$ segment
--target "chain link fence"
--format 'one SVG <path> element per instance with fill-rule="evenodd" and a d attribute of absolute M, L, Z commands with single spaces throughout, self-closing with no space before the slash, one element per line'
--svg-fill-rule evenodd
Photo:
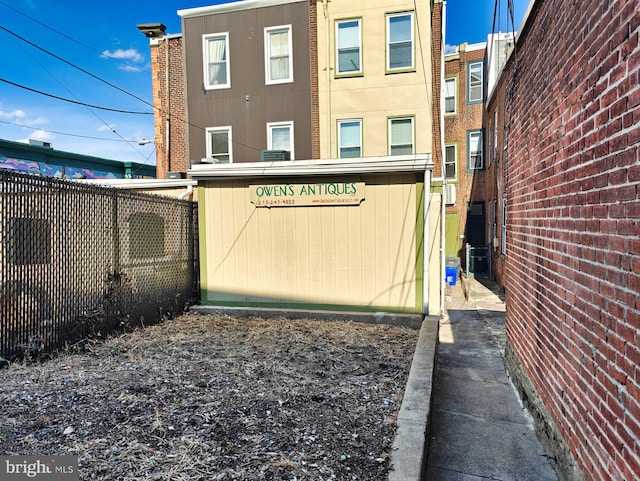
<path fill-rule="evenodd" d="M 180 313 L 199 296 L 198 273 L 198 257 L 197 208 L 194 202 L 49 178 L 37 177 L 9 171 L 0 171 L 0 356 L 5 360 L 47 355 L 63 349 L 82 346 L 89 340 L 104 337 L 108 334 L 158 322 L 165 317 Z"/>

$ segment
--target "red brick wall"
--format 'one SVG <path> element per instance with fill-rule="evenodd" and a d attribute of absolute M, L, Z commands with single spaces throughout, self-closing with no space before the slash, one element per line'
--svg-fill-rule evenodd
<path fill-rule="evenodd" d="M 640 57 L 639 38 L 640 10 L 637 0 L 616 1 L 598 0 L 576 4 L 573 0 L 538 0 L 518 47 L 518 63 L 513 102 L 507 112 L 511 125 L 508 138 L 508 228 L 507 331 L 509 342 L 581 468 L 588 480 L 639 480 L 640 466 Z"/>
<path fill-rule="evenodd" d="M 186 139 L 187 128 L 186 105 L 184 94 L 184 72 L 182 42 L 182 38 L 169 36 L 158 40 L 157 46 L 151 45 L 152 79 L 152 86 L 155 110 L 154 119 L 156 154 L 157 178 L 165 178 L 167 173 L 172 171 L 185 172 L 190 168 Z M 169 127 L 169 136 L 167 140 L 167 123 Z M 167 67 L 169 71 L 167 88 Z"/>
<path fill-rule="evenodd" d="M 434 2 L 431 6 L 432 51 L 432 92 L 434 92 L 432 106 L 432 127 L 433 133 L 432 154 L 435 176 L 439 178 L 441 170 L 442 149 L 441 128 L 441 97 L 439 94 L 441 91 L 441 84 L 443 56 L 442 33 L 442 2 Z"/>
<path fill-rule="evenodd" d="M 503 73 L 493 94 L 487 101 L 484 122 L 487 159 L 486 181 L 487 221 L 487 230 L 496 241 L 490 240 L 492 244 L 492 274 L 501 288 L 505 288 L 507 269 L 506 257 L 503 253 L 502 229 L 503 225 L 502 207 L 506 192 L 506 167 L 510 159 L 508 150 L 504 150 L 505 136 L 509 131 L 508 118 L 505 130 L 505 115 L 510 115 L 511 109 L 510 98 L 506 92 L 514 86 L 513 75 L 514 64 L 511 63 L 504 67 Z"/>
<path fill-rule="evenodd" d="M 448 213 L 459 212 L 459 233 L 464 235 L 467 221 L 467 204 L 474 202 L 482 202 L 485 197 L 484 171 L 467 171 L 467 131 L 481 129 L 483 128 L 483 103 L 467 104 L 466 98 L 467 62 L 483 60 L 485 55 L 485 49 L 466 51 L 466 45 L 462 45 L 458 56 L 445 56 L 445 79 L 454 75 L 457 79 L 457 101 L 456 114 L 447 114 L 444 119 L 445 139 L 445 144 L 457 143 L 458 167 L 458 179 L 456 183 L 456 204 L 446 208 Z M 464 258 L 464 245 L 468 239 L 462 239 L 460 245 L 460 256 Z M 438 167 L 433 175 L 440 177 L 440 171 Z"/>

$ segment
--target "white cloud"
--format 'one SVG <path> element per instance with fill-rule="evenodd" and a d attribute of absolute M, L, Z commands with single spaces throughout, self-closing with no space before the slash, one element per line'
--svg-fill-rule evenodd
<path fill-rule="evenodd" d="M 17 110 L 10 112 L 8 112 L 0 110 L 0 118 L 10 120 L 20 119 L 24 119 L 26 116 L 25 112 L 21 110 Z"/>
<path fill-rule="evenodd" d="M 445 44 L 445 49 L 444 51 L 445 55 L 456 53 L 458 49 L 458 47 L 457 45 L 453 45 Z"/>
<path fill-rule="evenodd" d="M 35 118 L 30 118 L 25 111 L 21 110 L 15 110 L 10 112 L 6 111 L 0 110 L 0 119 L 15 123 L 19 125 L 24 126 L 31 127 L 46 124 L 49 122 L 47 118 L 43 116 L 39 116 Z"/>
<path fill-rule="evenodd" d="M 127 72 L 139 72 L 143 70 L 142 68 L 131 65 L 123 65 L 118 67 L 121 70 Z"/>
<path fill-rule="evenodd" d="M 30 134 L 27 138 L 18 140 L 19 142 L 28 143 L 29 139 L 35 140 L 46 141 L 50 141 L 56 137 L 50 132 L 41 130 L 36 130 Z"/>
<path fill-rule="evenodd" d="M 46 124 L 50 121 L 46 117 L 40 116 L 34 119 L 25 119 L 21 120 L 21 124 L 28 126 L 36 126 Z"/>
<path fill-rule="evenodd" d="M 135 62 L 141 62 L 144 60 L 144 56 L 135 49 L 127 49 L 125 50 L 121 49 L 117 49 L 113 51 L 106 50 L 102 52 L 102 58 L 111 58 L 123 60 L 129 60 Z"/>
<path fill-rule="evenodd" d="M 111 132 L 114 130 L 115 130 L 116 125 L 115 124 L 111 124 L 109 125 L 102 125 L 96 129 L 99 132 Z"/>

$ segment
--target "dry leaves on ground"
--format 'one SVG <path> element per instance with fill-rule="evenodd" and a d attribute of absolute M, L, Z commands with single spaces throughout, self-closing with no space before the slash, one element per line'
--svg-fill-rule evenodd
<path fill-rule="evenodd" d="M 385 480 L 390 467 L 388 458 L 395 433 L 395 422 L 419 331 L 406 328 L 341 321 L 265 319 L 190 314 L 94 345 L 88 353 L 64 355 L 42 364 L 15 364 L 0 371 L 2 383 L 0 425 L 0 454 L 78 455 L 81 480 L 331 480 Z"/>

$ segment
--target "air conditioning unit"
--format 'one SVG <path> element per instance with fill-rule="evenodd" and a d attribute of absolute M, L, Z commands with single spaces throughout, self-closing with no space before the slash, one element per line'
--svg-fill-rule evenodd
<path fill-rule="evenodd" d="M 262 150 L 260 154 L 260 160 L 265 162 L 282 161 L 287 161 L 291 160 L 291 155 L 290 151 L 282 150 Z"/>
<path fill-rule="evenodd" d="M 456 202 L 456 185 L 454 184 L 446 184 L 444 187 L 444 201 L 446 205 L 454 205 Z"/>

